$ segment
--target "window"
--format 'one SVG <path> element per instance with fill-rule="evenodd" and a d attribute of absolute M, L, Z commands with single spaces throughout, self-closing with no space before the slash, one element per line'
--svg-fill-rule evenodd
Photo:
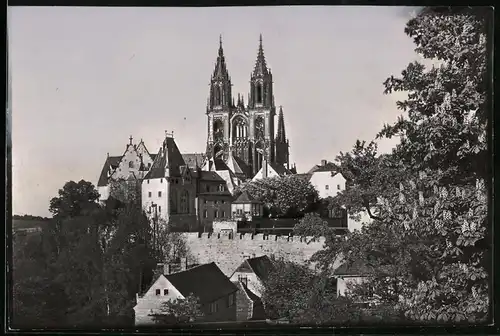
<path fill-rule="evenodd" d="M 225 204 L 225 201 L 223 200 L 220 202 L 223 204 Z"/>
<path fill-rule="evenodd" d="M 151 163 L 148 163 L 148 169 L 152 168 L 151 167 Z"/>
<path fill-rule="evenodd" d="M 161 197 L 162 196 L 162 192 L 160 191 L 158 191 L 158 197 Z"/>
<path fill-rule="evenodd" d="M 340 189 L 340 184 L 337 184 L 337 189 L 340 190 L 341 188 Z"/>
<path fill-rule="evenodd" d="M 223 210 L 221 216 L 223 218 L 225 218 L 225 213 Z"/>
<path fill-rule="evenodd" d="M 129 161 L 129 168 L 134 168 L 134 164 L 133 161 Z"/>
<path fill-rule="evenodd" d="M 210 192 L 210 188 L 207 184 L 206 188 L 206 192 Z"/>
<path fill-rule="evenodd" d="M 149 180 L 147 180 L 147 184 L 149 184 Z"/>
<path fill-rule="evenodd" d="M 208 211 L 206 210 L 204 210 L 203 215 L 204 218 L 207 218 L 208 216 Z"/>
<path fill-rule="evenodd" d="M 216 313 L 218 310 L 218 306 L 217 302 L 214 302 L 210 304 L 210 313 Z"/>
<path fill-rule="evenodd" d="M 160 289 L 156 289 L 156 295 L 160 295 L 161 294 L 161 290 Z"/>
<path fill-rule="evenodd" d="M 161 183 L 163 183 L 163 179 L 161 177 L 160 182 Z"/>
<path fill-rule="evenodd" d="M 260 104 L 261 102 L 262 104 L 262 85 L 259 83 L 257 83 L 256 88 L 256 96 L 257 100 L 256 102 Z"/>
<path fill-rule="evenodd" d="M 161 206 L 158 206 L 158 212 L 162 213 L 161 212 Z"/>
<path fill-rule="evenodd" d="M 180 202 L 181 212 L 182 213 L 189 213 L 189 192 L 186 190 L 185 189 L 182 193 Z"/>
<path fill-rule="evenodd" d="M 214 218 L 218 218 L 218 210 L 214 210 Z"/>
<path fill-rule="evenodd" d="M 214 202 L 214 205 L 217 205 L 218 203 L 218 201 L 216 199 Z"/>
<path fill-rule="evenodd" d="M 325 189 L 328 190 L 329 190 L 329 185 L 325 185 Z"/>
<path fill-rule="evenodd" d="M 151 198 L 152 196 L 152 192 L 148 192 L 148 197 Z"/>
<path fill-rule="evenodd" d="M 164 295 L 168 295 L 168 289 L 164 289 Z"/>
<path fill-rule="evenodd" d="M 231 307 L 234 303 L 234 297 L 233 295 L 235 294 L 230 294 L 228 297 L 228 307 Z"/>

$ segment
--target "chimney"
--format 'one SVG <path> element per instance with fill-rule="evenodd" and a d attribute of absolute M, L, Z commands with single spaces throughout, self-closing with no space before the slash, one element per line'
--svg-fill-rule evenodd
<path fill-rule="evenodd" d="M 157 263 L 157 265 L 153 273 L 155 279 L 163 273 L 164 269 L 164 264 L 162 263 Z"/>
<path fill-rule="evenodd" d="M 183 271 L 187 270 L 187 258 L 182 258 L 180 259 L 181 265 L 181 271 Z"/>
<path fill-rule="evenodd" d="M 321 164 L 322 166 L 326 166 L 327 162 L 327 160 L 323 159 L 322 161 L 321 159 Z"/>
<path fill-rule="evenodd" d="M 172 273 L 172 265 L 170 264 L 164 264 L 163 267 L 163 273 L 166 275 L 168 275 Z"/>

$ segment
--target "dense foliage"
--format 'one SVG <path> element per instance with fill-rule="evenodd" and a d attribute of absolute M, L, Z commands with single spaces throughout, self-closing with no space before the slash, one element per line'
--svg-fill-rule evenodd
<path fill-rule="evenodd" d="M 270 274 L 268 279 L 264 281 L 263 288 L 262 298 L 267 314 L 272 318 L 284 318 L 292 323 L 307 324 L 343 323 L 348 322 L 353 322 L 359 319 L 358 309 L 353 309 L 352 302 L 344 298 L 338 298 L 336 294 L 335 279 L 331 279 L 327 277 L 320 276 L 306 266 L 286 261 L 275 261 L 275 269 Z"/>
<path fill-rule="evenodd" d="M 274 217 L 295 217 L 311 211 L 317 207 L 318 203 L 318 194 L 316 190 L 307 179 L 297 175 L 289 175 L 281 177 L 271 177 L 248 182 L 241 185 L 237 188 L 236 193 L 240 193 L 246 190 L 250 196 L 257 200 L 261 201 L 269 211 L 270 215 Z"/>
<path fill-rule="evenodd" d="M 489 306 L 488 291 L 489 276 L 488 269 L 491 259 L 491 230 L 487 214 L 488 176 L 486 124 L 488 112 L 487 100 L 486 19 L 471 9 L 463 13 L 451 13 L 426 9 L 407 23 L 406 32 L 417 43 L 416 51 L 426 58 L 433 60 L 435 65 L 428 68 L 417 62 L 411 63 L 402 73 L 400 79 L 392 76 L 384 83 L 386 93 L 401 91 L 408 93 L 408 98 L 396 104 L 405 113 L 393 124 L 386 124 L 377 137 L 399 136 L 401 140 L 392 153 L 379 156 L 375 142 L 357 141 L 351 152 L 338 154 L 337 165 L 348 181 L 349 187 L 328 202 L 347 209 L 353 219 L 366 212 L 372 220 L 357 231 L 341 237 L 330 233 L 320 218 L 309 216 L 296 225 L 296 232 L 309 235 L 326 235 L 325 248 L 314 255 L 311 261 L 317 262 L 323 274 L 331 274 L 340 257 L 346 265 L 361 263 L 369 276 L 365 282 L 348 286 L 348 297 L 356 302 L 370 302 L 379 308 L 378 314 L 421 323 L 458 322 L 478 322 L 487 319 Z M 312 314 L 312 321 L 324 320 L 318 314 Z M 297 296 L 302 306 L 308 301 Z"/>
<path fill-rule="evenodd" d="M 370 281 L 351 287 L 350 296 L 356 300 L 377 302 L 405 313 L 405 317 L 414 321 L 440 322 L 483 321 L 488 315 L 488 269 L 491 251 L 491 237 L 487 215 L 487 155 L 486 126 L 487 119 L 486 92 L 486 38 L 483 18 L 472 13 L 450 15 L 427 10 L 408 22 L 406 33 L 413 38 L 417 46 L 416 51 L 425 57 L 437 60 L 439 64 L 429 69 L 417 62 L 410 64 L 400 78 L 391 77 L 385 82 L 386 92 L 408 91 L 408 99 L 398 102 L 398 107 L 406 113 L 394 125 L 385 125 L 379 137 L 399 135 L 402 141 L 390 155 L 377 156 L 375 145 L 357 141 L 352 153 L 341 153 L 338 158 L 340 167 L 350 179 L 351 187 L 336 198 L 336 202 L 350 210 L 352 215 L 366 210 L 374 221 L 345 238 L 327 236 L 326 248 L 315 255 L 313 260 L 319 262 L 326 271 L 340 255 L 348 264 L 361 260 L 371 271 Z"/>
<path fill-rule="evenodd" d="M 164 302 L 160 309 L 160 313 L 153 316 L 153 320 L 156 324 L 167 325 L 173 325 L 181 323 L 187 323 L 196 321 L 196 319 L 202 318 L 204 315 L 201 305 L 197 297 L 190 295 L 183 299 L 178 299 Z"/>
<path fill-rule="evenodd" d="M 60 190 L 58 196 L 51 201 L 50 210 L 55 216 L 43 230 L 41 234 L 28 236 L 15 242 L 13 270 L 14 284 L 13 327 L 100 327 L 108 325 L 126 326 L 132 323 L 135 294 L 151 281 L 152 270 L 156 262 L 153 258 L 150 243 L 150 224 L 138 205 L 133 203 L 124 203 L 111 199 L 103 206 L 96 202 L 98 194 L 90 182 L 82 181 L 77 183 L 70 181 Z"/>

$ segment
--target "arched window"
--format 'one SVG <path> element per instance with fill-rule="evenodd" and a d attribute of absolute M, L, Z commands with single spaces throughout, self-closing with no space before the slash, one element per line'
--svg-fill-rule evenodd
<path fill-rule="evenodd" d="M 181 208 L 181 213 L 189 213 L 189 192 L 186 190 L 185 189 L 182 193 L 180 202 Z"/>
<path fill-rule="evenodd" d="M 129 168 L 134 168 L 134 162 L 133 161 L 129 161 Z"/>
<path fill-rule="evenodd" d="M 221 105 L 221 101 L 222 101 L 221 97 L 222 97 L 221 89 L 219 85 L 216 85 L 215 88 L 215 105 Z"/>
<path fill-rule="evenodd" d="M 247 134 L 246 129 L 246 123 L 244 119 L 240 117 L 237 117 L 233 122 L 233 130 L 232 128 L 233 139 L 241 138 L 245 138 Z"/>
<path fill-rule="evenodd" d="M 218 119 L 213 122 L 213 127 L 214 139 L 215 141 L 220 140 L 221 140 L 225 137 L 224 136 L 223 122 L 219 119 Z"/>
<path fill-rule="evenodd" d="M 262 87 L 261 83 L 257 83 L 256 88 L 256 102 L 259 104 L 263 103 L 262 102 Z"/>

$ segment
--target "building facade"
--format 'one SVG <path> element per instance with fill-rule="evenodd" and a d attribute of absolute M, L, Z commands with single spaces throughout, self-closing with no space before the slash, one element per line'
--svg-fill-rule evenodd
<path fill-rule="evenodd" d="M 227 68 L 221 40 L 216 64 L 210 82 L 210 87 L 206 110 L 208 126 L 208 133 L 206 151 L 207 157 L 228 161 L 230 153 L 235 157 L 245 173 L 247 178 L 251 178 L 261 169 L 263 160 L 282 165 L 289 165 L 289 143 L 286 137 L 282 107 L 279 114 L 278 131 L 275 137 L 275 123 L 276 109 L 273 91 L 273 76 L 265 61 L 261 35 L 255 67 L 250 76 L 250 85 L 247 104 L 245 105 L 243 96 L 239 94 L 236 103 L 233 97 L 231 79 Z"/>

